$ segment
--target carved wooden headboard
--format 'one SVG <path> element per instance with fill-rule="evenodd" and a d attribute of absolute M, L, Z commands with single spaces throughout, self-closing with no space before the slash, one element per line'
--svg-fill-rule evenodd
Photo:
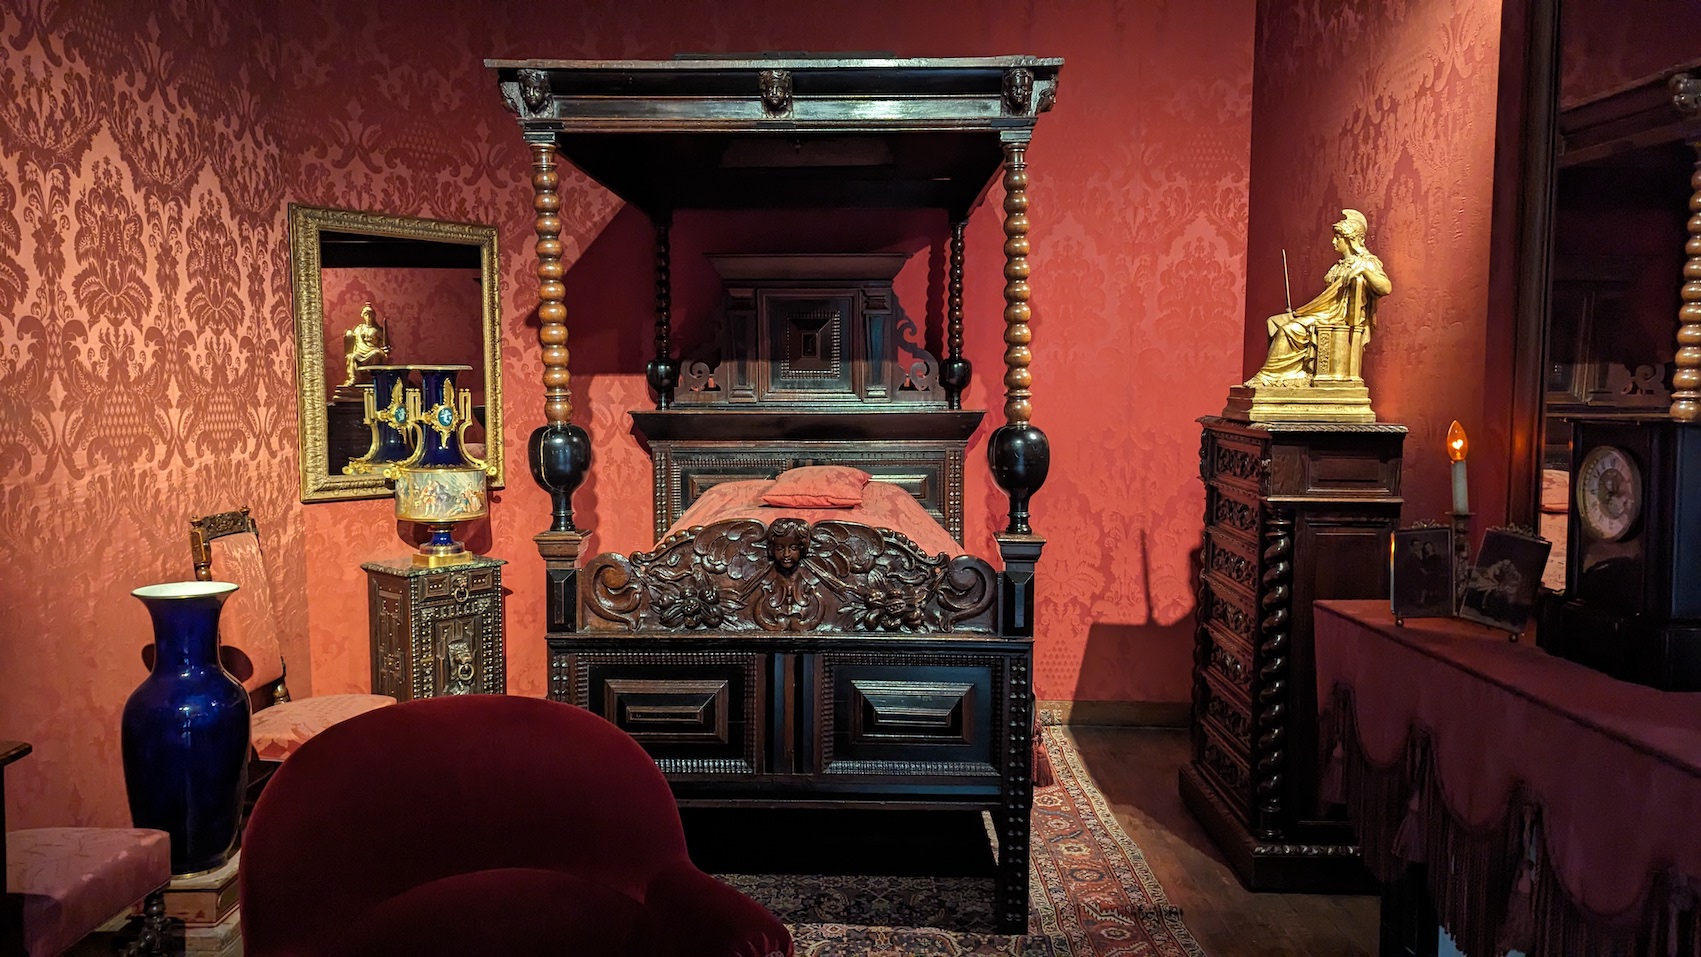
<path fill-rule="evenodd" d="M 967 441 L 983 414 L 958 410 L 958 395 L 940 382 L 940 362 L 920 344 L 920 332 L 898 304 L 891 285 L 908 257 L 901 254 L 716 255 L 708 257 L 723 280 L 722 335 L 707 354 L 685 360 L 678 394 L 663 393 L 659 409 L 633 411 L 637 430 L 647 442 L 653 463 L 655 531 L 658 539 L 705 489 L 726 481 L 770 478 L 794 466 L 834 464 L 851 466 L 906 489 L 960 542 L 962 537 L 963 459 Z"/>
<path fill-rule="evenodd" d="M 695 409 L 670 411 L 643 410 L 632 413 L 639 432 L 647 439 L 652 460 L 655 534 L 658 540 L 703 491 L 721 482 L 771 478 L 788 469 L 808 465 L 848 465 L 908 490 L 960 543 L 963 533 L 963 469 L 967 438 L 978 425 L 983 413 L 957 410 L 817 413 L 727 412 Z"/>

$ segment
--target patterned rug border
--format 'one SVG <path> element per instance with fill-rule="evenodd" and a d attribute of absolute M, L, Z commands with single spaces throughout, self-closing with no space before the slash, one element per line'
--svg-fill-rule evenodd
<path fill-rule="evenodd" d="M 1035 790 L 1034 826 L 1030 840 L 1030 934 L 1004 935 L 937 926 L 924 919 L 908 925 L 879 921 L 845 923 L 781 915 L 792 927 L 799 955 L 865 953 L 1019 955 L 1026 957 L 1207 957 L 1185 925 L 1181 909 L 1171 903 L 1137 843 L 1120 825 L 1110 804 L 1091 777 L 1056 713 L 1040 712 L 1041 741 L 1054 766 L 1055 784 Z M 855 890 L 848 879 L 824 878 L 841 893 L 853 893 L 871 902 L 887 902 L 930 887 L 934 895 L 963 880 L 978 880 L 990 890 L 990 880 L 950 878 L 862 878 L 878 882 Z M 786 895 L 794 886 L 776 876 L 722 874 L 722 880 L 760 898 L 765 890 Z M 1083 850 L 1067 841 L 1086 842 L 1092 863 L 1077 865 Z M 874 946 L 874 951 L 844 949 L 858 941 Z M 1087 876 L 1071 872 L 1076 865 L 1093 868 Z M 989 822 L 989 838 L 997 841 Z"/>
<path fill-rule="evenodd" d="M 1118 878 L 1126 884 L 1132 876 L 1154 905 L 1134 915 L 1142 921 L 1159 954 L 1208 957 L 1184 924 L 1182 909 L 1171 903 L 1140 848 L 1116 819 L 1114 811 L 1082 762 L 1057 713 L 1047 710 L 1040 714 L 1042 740 L 1055 771 L 1062 765 L 1068 772 L 1057 776 L 1055 787 L 1069 789 L 1077 807 L 1091 807 L 1092 815 L 1083 819 L 1099 840 L 1113 845 L 1121 851 L 1129 867 L 1116 869 Z M 1077 921 L 1076 932 L 1069 935 L 1071 948 L 1079 957 L 1098 957 Z M 1058 896 L 1048 901 L 1047 911 L 1055 916 L 1060 909 L 1057 902 L 1067 899 L 1058 874 L 1053 888 Z M 1036 863 L 1055 864 L 1055 856 L 1030 854 Z M 1177 948 L 1166 948 L 1165 934 Z M 1038 882 L 1037 869 L 1030 882 Z M 1088 949 L 1075 950 L 1077 943 Z"/>

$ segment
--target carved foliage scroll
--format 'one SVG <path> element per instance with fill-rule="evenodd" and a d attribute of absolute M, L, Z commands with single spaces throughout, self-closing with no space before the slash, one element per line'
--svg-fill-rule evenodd
<path fill-rule="evenodd" d="M 749 519 L 721 522 L 676 533 L 649 552 L 624 555 L 609 553 L 592 558 L 580 575 L 582 630 L 640 632 L 739 631 L 782 632 L 992 633 L 997 574 L 987 562 L 971 556 L 928 556 L 900 533 L 851 523 L 827 522 L 812 524 L 784 517 L 769 525 Z"/>

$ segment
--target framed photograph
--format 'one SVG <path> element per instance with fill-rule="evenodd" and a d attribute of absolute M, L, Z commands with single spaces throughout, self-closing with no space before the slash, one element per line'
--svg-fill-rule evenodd
<path fill-rule="evenodd" d="M 1459 612 L 1460 616 L 1516 635 L 1521 633 L 1532 613 L 1551 543 L 1523 529 L 1492 528 L 1486 533 L 1475 564 L 1463 589 Z"/>
<path fill-rule="evenodd" d="M 1457 585 L 1455 581 L 1452 531 L 1450 527 L 1433 524 L 1398 529 L 1393 533 L 1391 577 L 1391 606 L 1395 619 L 1430 617 L 1453 617 L 1457 608 Z"/>

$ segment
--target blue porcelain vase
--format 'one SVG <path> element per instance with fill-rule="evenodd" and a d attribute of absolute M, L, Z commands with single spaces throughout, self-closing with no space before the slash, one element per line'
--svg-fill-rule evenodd
<path fill-rule="evenodd" d="M 128 796 L 134 827 L 164 830 L 170 835 L 171 870 L 177 876 L 216 869 L 228 860 L 238 836 L 246 784 L 250 733 L 250 706 L 246 689 L 220 664 L 218 623 L 223 603 L 239 587 L 233 583 L 191 581 L 146 586 L 131 593 L 146 605 L 153 620 L 155 656 L 152 671 L 128 699 L 122 714 L 121 750 Z"/>

